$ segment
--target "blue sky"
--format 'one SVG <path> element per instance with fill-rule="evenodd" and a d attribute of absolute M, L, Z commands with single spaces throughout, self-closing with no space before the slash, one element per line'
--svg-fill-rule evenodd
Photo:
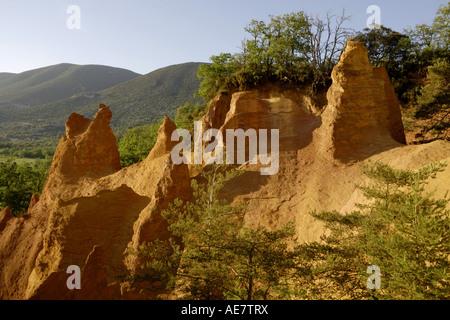
<path fill-rule="evenodd" d="M 378 5 L 381 10 L 381 21 L 383 25 L 398 31 L 402 31 L 409 26 L 425 23 L 431 24 L 439 5 L 448 2 L 443 0 L 313 0 L 165 0 L 28 0 L 0 0 L 0 72 L 20 72 L 63 62 L 79 64 L 99 64 L 125 68 L 143 74 L 168 65 L 192 61 L 199 62 L 207 62 L 210 56 L 224 52 L 236 52 L 245 36 L 244 27 L 253 19 L 268 21 L 268 15 L 278 15 L 301 10 L 314 15 L 324 15 L 328 10 L 332 13 L 341 13 L 344 8 L 347 15 L 351 15 L 351 20 L 346 26 L 359 30 L 363 29 L 369 16 L 366 12 L 368 5 Z M 72 16 L 66 12 L 69 5 L 77 5 L 80 10 L 80 29 L 68 29 L 66 22 Z"/>

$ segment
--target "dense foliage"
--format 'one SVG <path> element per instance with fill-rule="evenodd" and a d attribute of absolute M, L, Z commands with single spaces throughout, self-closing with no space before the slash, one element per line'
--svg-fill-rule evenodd
<path fill-rule="evenodd" d="M 55 147 L 49 146 L 46 144 L 36 144 L 20 142 L 14 142 L 16 143 L 8 142 L 0 142 L 0 159 L 5 158 L 18 158 L 41 159 L 51 159 L 55 151 Z"/>
<path fill-rule="evenodd" d="M 194 200 L 185 202 L 176 199 L 168 209 L 162 212 L 162 216 L 168 221 L 173 238 L 144 243 L 136 254 L 145 261 L 141 269 L 126 279 L 136 281 L 146 281 L 151 288 L 177 289 L 185 298 L 196 299 L 258 299 L 285 298 L 289 296 L 289 287 L 286 281 L 295 275 L 295 251 L 287 249 L 287 240 L 295 241 L 293 225 L 287 225 L 277 231 L 270 231 L 260 228 L 249 228 L 243 226 L 243 213 L 245 209 L 241 204 L 233 207 L 220 198 L 220 192 L 226 182 L 240 174 L 237 170 L 225 171 L 225 166 L 214 166 L 202 173 L 202 182 L 192 181 Z"/>
<path fill-rule="evenodd" d="M 431 113 L 436 111 L 444 105 L 448 105 L 450 101 L 450 61 L 443 59 L 439 59 L 432 66 L 428 67 L 428 74 L 429 84 L 421 89 L 421 94 L 418 98 L 418 103 L 421 108 L 417 111 L 420 113 Z"/>
<path fill-rule="evenodd" d="M 407 299 L 447 299 L 450 295 L 450 275 L 448 271 L 450 266 L 450 213 L 446 206 L 450 203 L 448 198 L 436 199 L 434 191 L 425 191 L 426 183 L 444 169 L 445 164 L 433 164 L 415 171 L 405 170 L 396 170 L 382 163 L 375 163 L 370 166 L 364 166 L 363 171 L 371 180 L 370 184 L 359 187 L 370 203 L 359 206 L 360 210 L 344 215 L 337 212 L 314 212 L 313 216 L 323 221 L 331 231 L 329 235 L 323 237 L 322 242 L 305 246 L 305 253 L 311 258 L 309 265 L 314 279 L 325 279 L 330 291 L 310 288 L 310 294 L 314 297 L 327 298 L 340 291 L 344 298 Z M 367 291 L 366 281 L 370 275 L 366 273 L 368 265 L 377 265 L 381 271 L 381 290 Z"/>
<path fill-rule="evenodd" d="M 185 129 L 189 131 L 192 138 L 194 135 L 194 121 L 198 120 L 205 114 L 206 110 L 206 104 L 195 103 L 193 104 L 188 102 L 184 104 L 184 105 L 177 109 L 174 121 L 178 129 Z"/>
<path fill-rule="evenodd" d="M 135 127 L 127 131 L 119 141 L 118 145 L 118 149 L 120 154 L 120 161 L 122 167 L 126 167 L 139 162 L 146 158 L 156 142 L 157 138 L 158 130 L 161 124 L 161 121 L 158 122 L 151 125 L 141 126 Z"/>
<path fill-rule="evenodd" d="M 119 140 L 118 145 L 122 168 L 139 162 L 146 158 L 156 142 L 158 134 L 158 130 L 163 120 L 161 119 L 151 125 L 137 126 L 126 131 Z M 193 137 L 194 122 L 202 117 L 205 112 L 205 105 L 197 103 L 193 104 L 188 102 L 177 109 L 174 121 L 177 127 L 189 130 Z"/>
<path fill-rule="evenodd" d="M 320 87 L 326 86 L 329 82 L 332 69 L 344 47 L 346 38 L 350 34 L 348 29 L 343 26 L 348 19 L 343 12 L 341 16 L 327 15 L 324 19 L 310 16 L 301 11 L 280 16 L 270 16 L 270 22 L 252 20 L 244 30 L 249 34 L 249 38 L 243 41 L 241 52 L 234 54 L 224 53 L 211 57 L 211 64 L 201 66 L 197 75 L 202 79 L 199 91 L 199 95 L 208 101 L 222 90 L 227 90 L 234 87 L 241 89 L 253 85 L 260 85 L 269 81 L 281 83 L 304 84 L 310 85 L 313 93 Z"/>
<path fill-rule="evenodd" d="M 47 176 L 50 164 L 50 160 L 37 160 L 32 163 L 24 162 L 19 164 L 12 161 L 0 162 L 0 210 L 8 205 L 15 216 L 20 216 L 25 213 L 29 205 L 31 197 L 34 193 L 40 195 Z"/>

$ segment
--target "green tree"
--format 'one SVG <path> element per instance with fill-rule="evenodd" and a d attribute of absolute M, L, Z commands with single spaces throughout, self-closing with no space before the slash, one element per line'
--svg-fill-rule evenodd
<path fill-rule="evenodd" d="M 235 59 L 230 53 L 222 53 L 218 55 L 210 58 L 211 63 L 202 65 L 199 67 L 198 76 L 202 80 L 199 88 L 198 95 L 204 98 L 207 103 L 216 96 L 217 93 L 231 85 L 237 85 L 233 80 L 233 75 L 237 70 Z"/>
<path fill-rule="evenodd" d="M 414 101 L 416 89 L 420 83 L 422 67 L 412 49 L 412 42 L 409 35 L 398 32 L 383 26 L 377 29 L 365 29 L 357 34 L 355 40 L 363 43 L 367 49 L 371 64 L 375 67 L 384 66 L 389 75 L 397 93 L 401 101 L 406 103 Z"/>
<path fill-rule="evenodd" d="M 421 57 L 421 60 L 425 60 L 429 64 L 433 64 L 436 59 L 443 58 L 449 59 L 450 39 L 450 1 L 445 4 L 441 4 L 431 25 L 422 24 L 420 25 L 416 25 L 414 29 L 410 28 L 406 30 L 412 39 L 414 45 L 413 49 L 417 52 L 417 56 Z"/>
<path fill-rule="evenodd" d="M 325 19 L 309 16 L 302 11 L 277 16 L 270 16 L 270 22 L 253 20 L 244 28 L 249 37 L 243 41 L 241 51 L 235 54 L 223 53 L 210 59 L 212 64 L 201 66 L 198 75 L 202 80 L 199 91 L 199 95 L 208 101 L 214 97 L 221 91 L 238 88 L 242 90 L 249 86 L 260 85 L 269 82 L 299 84 L 310 84 L 314 94 L 319 87 L 328 85 L 332 69 L 337 60 L 349 34 L 349 30 L 343 26 L 348 19 L 344 13 L 339 17 L 328 14 Z"/>
<path fill-rule="evenodd" d="M 450 295 L 449 257 L 450 253 L 450 212 L 446 208 L 449 203 L 449 198 L 436 199 L 433 192 L 424 191 L 427 181 L 435 177 L 438 172 L 443 171 L 445 164 L 433 164 L 415 171 L 394 169 L 385 164 L 377 163 L 370 166 L 364 166 L 363 171 L 372 181 L 369 185 L 359 187 L 370 203 L 359 206 L 360 210 L 344 216 L 336 212 L 314 213 L 314 216 L 325 222 L 330 228 L 331 234 L 323 238 L 323 243 L 316 243 L 304 249 L 310 256 L 319 257 L 314 266 L 310 265 L 313 274 L 322 276 L 327 275 L 336 288 L 348 288 L 347 294 L 360 297 L 370 297 L 378 299 L 448 299 Z M 378 265 L 382 272 L 381 290 L 369 291 L 363 288 L 368 275 L 364 272 L 369 264 Z"/>
<path fill-rule="evenodd" d="M 159 120 L 158 122 L 151 125 L 139 126 L 128 130 L 118 142 L 118 148 L 120 155 L 120 161 L 122 167 L 126 167 L 139 162 L 146 158 L 156 142 L 159 128 L 163 120 Z"/>
<path fill-rule="evenodd" d="M 190 132 L 192 137 L 194 136 L 194 122 L 200 119 L 205 113 L 205 104 L 195 103 L 197 104 L 192 104 L 188 102 L 184 104 L 184 105 L 177 109 L 174 121 L 178 129 L 185 129 Z"/>
<path fill-rule="evenodd" d="M 443 63 L 442 61 L 450 62 L 450 39 L 450 1 L 446 4 L 442 4 L 437 11 L 435 18 L 431 25 L 422 24 L 405 30 L 411 40 L 410 48 L 411 58 L 417 70 L 416 75 L 411 74 L 410 78 L 419 78 L 420 80 L 431 74 L 430 68 L 434 65 Z M 419 93 L 420 87 L 424 84 L 420 81 L 416 81 L 416 87 L 415 94 L 418 96 L 423 95 L 423 91 Z M 419 107 L 421 112 L 423 111 L 423 100 L 422 100 Z M 448 104 L 448 99 L 446 103 Z"/>
<path fill-rule="evenodd" d="M 410 42 L 409 37 L 405 34 L 400 33 L 384 26 L 380 26 L 380 28 L 371 29 L 367 28 L 357 34 L 355 40 L 363 43 L 367 49 L 370 61 L 373 66 L 385 66 L 389 73 L 392 72 L 398 72 L 402 65 L 407 59 Z"/>
<path fill-rule="evenodd" d="M 232 299 L 240 298 L 249 300 L 260 299 L 291 299 L 295 293 L 292 287 L 292 285 L 297 275 L 296 271 L 297 265 L 298 251 L 288 249 L 288 242 L 295 242 L 295 229 L 293 223 L 289 223 L 278 230 L 273 231 L 269 231 L 263 228 L 243 228 L 230 248 L 233 260 L 231 271 L 231 280 L 233 289 L 233 293 L 228 295 Z"/>
<path fill-rule="evenodd" d="M 270 16 L 270 22 L 267 24 L 263 21 L 252 20 L 245 30 L 251 38 L 243 42 L 243 54 L 241 57 L 244 67 L 244 73 L 248 76 L 248 81 L 257 84 L 262 80 L 265 81 L 272 80 L 276 81 L 291 80 L 295 80 L 301 75 L 299 67 L 306 61 L 307 41 L 308 24 L 307 17 L 301 10 L 300 12 L 287 14 L 280 16 Z"/>
<path fill-rule="evenodd" d="M 416 113 L 417 116 L 427 116 L 435 113 L 442 112 L 437 123 L 433 126 L 444 128 L 450 125 L 449 120 L 450 110 L 449 112 L 450 104 L 450 62 L 441 58 L 435 62 L 432 66 L 428 67 L 428 85 L 424 86 L 420 91 L 420 94 L 417 99 L 419 107 Z"/>
<path fill-rule="evenodd" d="M 364 253 L 360 246 L 361 228 L 361 223 L 364 218 L 360 212 L 354 212 L 343 215 L 336 211 L 330 212 L 318 212 L 314 211 L 310 214 L 315 218 L 323 222 L 326 228 L 329 232 L 326 235 L 322 236 L 320 241 L 299 245 L 298 251 L 300 257 L 298 270 L 302 276 L 298 278 L 297 286 L 302 288 L 302 295 L 309 299 L 317 300 L 342 299 L 366 299 L 370 297 L 365 287 L 364 278 L 366 268 L 370 263 Z"/>
<path fill-rule="evenodd" d="M 286 240 L 293 240 L 293 227 L 288 226 L 276 231 L 269 231 L 262 229 L 245 228 L 243 224 L 243 205 L 231 206 L 220 198 L 220 191 L 228 181 L 238 175 L 238 171 L 225 169 L 226 165 L 214 165 L 207 172 L 203 172 L 200 181 L 192 180 L 193 194 L 193 201 L 184 202 L 178 199 L 166 210 L 161 213 L 168 222 L 173 237 L 168 240 L 158 240 L 143 244 L 137 254 L 147 261 L 143 266 L 132 278 L 139 281 L 143 279 L 153 285 L 161 285 L 171 290 L 175 289 L 184 294 L 184 298 L 199 299 L 266 299 L 276 297 L 280 294 L 286 295 L 287 289 L 286 279 L 294 273 L 294 252 L 287 249 Z"/>
<path fill-rule="evenodd" d="M 50 165 L 50 161 L 41 160 L 37 160 L 32 164 L 26 163 L 18 164 L 15 162 L 10 160 L 5 162 L 0 162 L 0 209 L 9 206 L 15 216 L 22 216 L 27 209 L 32 195 L 41 193 L 47 176 Z"/>
<path fill-rule="evenodd" d="M 361 207 L 370 212 L 370 220 L 363 225 L 365 240 L 364 250 L 372 263 L 379 266 L 382 270 L 384 286 L 383 291 L 374 295 L 379 298 L 398 299 L 448 299 L 450 295 L 450 275 L 449 271 L 450 263 L 449 259 L 450 251 L 450 212 L 446 208 L 449 202 L 449 198 L 439 199 L 434 198 L 435 191 L 425 191 L 427 180 L 435 177 L 437 173 L 443 171 L 446 165 L 441 163 L 433 164 L 422 168 L 416 171 L 400 170 L 393 169 L 384 164 L 377 163 L 372 167 L 363 168 L 366 175 L 375 180 L 372 184 L 361 188 L 367 198 L 372 199 L 375 203 Z"/>

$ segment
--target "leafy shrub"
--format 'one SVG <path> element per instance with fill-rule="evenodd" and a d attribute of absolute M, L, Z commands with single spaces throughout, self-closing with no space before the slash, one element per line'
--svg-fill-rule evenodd
<path fill-rule="evenodd" d="M 419 106 L 417 113 L 418 116 L 425 115 L 436 112 L 443 109 L 443 105 L 450 105 L 450 63 L 444 59 L 440 59 L 433 64 L 432 66 L 428 67 L 428 76 L 429 84 L 425 86 L 420 90 L 420 94 L 417 99 Z"/>
<path fill-rule="evenodd" d="M 32 163 L 26 163 L 26 162 L 19 164 L 10 160 L 5 162 L 0 162 L 0 209 L 9 206 L 15 216 L 20 216 L 27 210 L 32 195 L 41 193 L 47 176 L 50 165 L 50 161 L 46 160 L 37 160 Z"/>
<path fill-rule="evenodd" d="M 153 147 L 156 142 L 157 138 L 158 130 L 162 122 L 162 119 L 156 123 L 149 125 L 135 127 L 127 131 L 119 141 L 118 146 L 120 157 L 121 166 L 126 167 L 139 162 L 146 158 L 150 151 Z"/>
<path fill-rule="evenodd" d="M 336 16 L 327 14 L 325 19 L 309 16 L 302 11 L 277 16 L 270 16 L 270 22 L 252 20 L 245 29 L 250 37 L 242 42 L 242 50 L 236 54 L 224 53 L 211 57 L 211 64 L 201 66 L 197 75 L 202 80 L 198 94 L 208 102 L 220 91 L 235 88 L 242 90 L 247 86 L 259 85 L 269 82 L 299 84 L 310 84 L 313 92 L 322 86 L 328 86 L 332 69 L 339 57 L 349 33 L 343 25 L 348 18 L 343 14 L 335 20 Z"/>

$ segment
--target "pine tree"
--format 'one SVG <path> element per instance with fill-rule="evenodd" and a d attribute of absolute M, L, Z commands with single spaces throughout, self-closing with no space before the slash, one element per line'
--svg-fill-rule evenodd
<path fill-rule="evenodd" d="M 294 233 L 293 225 L 289 224 L 279 230 L 269 231 L 262 228 L 252 229 L 244 226 L 243 215 L 246 207 L 241 204 L 232 206 L 220 198 L 220 191 L 229 180 L 240 174 L 237 170 L 226 170 L 226 165 L 213 165 L 204 170 L 200 179 L 192 181 L 193 193 L 193 200 L 185 202 L 176 199 L 162 215 L 168 222 L 173 238 L 166 241 L 159 240 L 143 244 L 137 254 L 148 260 L 133 277 L 135 281 L 145 281 L 150 283 L 152 289 L 165 287 L 171 291 L 176 291 L 182 298 L 207 300 L 216 299 L 265 299 L 289 296 L 288 280 L 295 274 L 295 250 L 288 250 L 288 241 L 292 241 Z"/>
<path fill-rule="evenodd" d="M 450 212 L 446 209 L 449 199 L 434 199 L 435 192 L 425 191 L 427 180 L 435 177 L 438 172 L 442 171 L 445 165 L 440 163 L 427 166 L 415 171 L 393 169 L 384 164 L 377 163 L 372 167 L 364 167 L 364 173 L 376 181 L 372 184 L 361 188 L 366 197 L 373 200 L 373 204 L 361 207 L 371 214 L 363 226 L 364 242 L 362 247 L 372 264 L 378 265 L 382 271 L 384 285 L 382 290 L 375 295 L 379 298 L 400 299 L 450 299 Z"/>
<path fill-rule="evenodd" d="M 433 178 L 444 168 L 445 164 L 432 164 L 416 171 L 406 170 L 397 170 L 378 162 L 370 166 L 363 166 L 363 173 L 373 181 L 369 185 L 359 187 L 370 203 L 365 205 L 359 205 L 359 210 L 346 215 L 335 212 L 312 213 L 315 217 L 325 222 L 331 233 L 319 242 L 302 246 L 302 250 L 309 258 L 304 266 L 310 270 L 313 280 L 321 279 L 337 291 L 332 295 L 322 288 L 314 287 L 309 291 L 313 297 L 336 297 L 336 292 L 342 292 L 343 296 L 348 298 L 403 299 L 448 299 L 450 295 L 450 261 L 450 213 L 447 207 L 450 199 L 435 199 L 435 193 L 426 191 L 425 187 L 428 180 Z M 377 265 L 381 271 L 381 290 L 370 291 L 365 287 L 368 276 L 366 270 L 369 265 Z"/>

